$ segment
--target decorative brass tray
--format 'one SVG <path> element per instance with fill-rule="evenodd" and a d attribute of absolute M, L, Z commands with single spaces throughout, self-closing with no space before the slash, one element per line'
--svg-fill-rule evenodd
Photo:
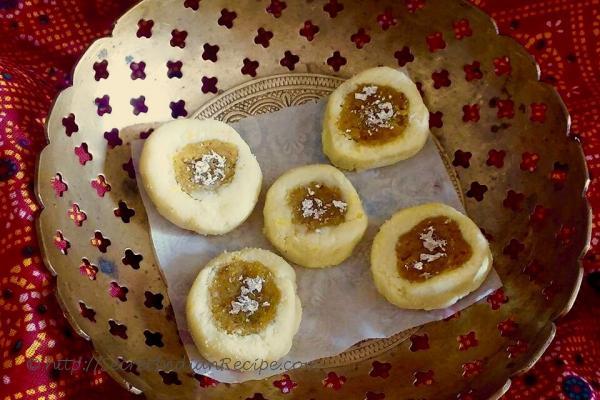
<path fill-rule="evenodd" d="M 510 375 L 531 367 L 555 334 L 553 320 L 570 309 L 581 280 L 580 258 L 590 242 L 590 211 L 584 195 L 588 179 L 581 147 L 568 135 L 569 118 L 563 103 L 551 87 L 539 82 L 537 66 L 517 43 L 498 35 L 491 19 L 471 5 L 457 0 L 417 0 L 364 2 L 356 0 L 269 0 L 236 2 L 218 0 L 145 0 L 119 19 L 112 36 L 95 42 L 76 66 L 73 86 L 60 95 L 48 120 L 49 143 L 40 156 L 36 189 L 44 208 L 38 222 L 38 234 L 48 267 L 57 275 L 57 294 L 69 319 L 82 336 L 92 339 L 99 361 L 112 376 L 133 391 L 155 399 L 194 398 L 272 399 L 282 397 L 309 399 L 472 399 L 497 398 L 508 388 Z M 404 66 L 419 84 L 431 113 L 431 130 L 450 158 L 459 179 L 468 213 L 489 235 L 497 269 L 506 287 L 457 316 L 382 341 L 368 342 L 339 357 L 261 381 L 227 386 L 190 373 L 170 311 L 169 301 L 153 255 L 145 212 L 138 194 L 130 161 L 128 141 L 151 134 L 152 123 L 194 114 L 230 120 L 328 95 L 341 78 L 376 65 Z M 286 75 L 247 83 L 252 79 Z"/>

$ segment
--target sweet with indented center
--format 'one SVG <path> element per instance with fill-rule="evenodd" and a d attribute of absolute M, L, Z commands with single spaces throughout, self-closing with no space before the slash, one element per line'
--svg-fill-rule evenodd
<path fill-rule="evenodd" d="M 167 123 L 158 128 L 145 142 L 140 159 L 140 173 L 145 190 L 161 215 L 178 226 L 206 235 L 219 235 L 229 232 L 245 221 L 252 211 L 257 201 L 262 181 L 262 174 L 259 164 L 248 146 L 236 131 L 225 123 L 213 120 L 180 120 Z"/>
<path fill-rule="evenodd" d="M 325 112 L 322 135 L 323 151 L 335 166 L 348 170 L 364 170 L 389 165 L 413 156 L 425 145 L 429 132 L 429 113 L 415 84 L 404 72 L 388 67 L 377 67 L 363 71 L 343 83 L 330 95 Z"/>
<path fill-rule="evenodd" d="M 440 203 L 429 203 L 401 210 L 397 212 L 383 224 L 374 239 L 371 252 L 371 269 L 376 288 L 389 302 L 401 308 L 414 309 L 436 309 L 448 307 L 480 286 L 492 268 L 492 257 L 487 240 L 475 223 L 463 214 L 451 207 Z"/>
<path fill-rule="evenodd" d="M 317 164 L 295 168 L 285 173 L 276 180 L 267 192 L 264 210 L 264 233 L 281 254 L 289 260 L 304 267 L 319 268 L 338 265 L 350 256 L 354 248 L 363 236 L 367 226 L 367 217 L 357 192 L 345 175 L 335 167 Z"/>
<path fill-rule="evenodd" d="M 225 252 L 210 261 L 197 276 L 187 298 L 186 315 L 189 330 L 199 352 L 209 361 L 217 361 L 227 358 L 231 359 L 233 364 L 238 360 L 241 364 L 257 360 L 275 361 L 287 354 L 291 348 L 293 339 L 299 327 L 302 315 L 301 303 L 297 293 L 295 272 L 291 266 L 281 257 L 269 251 L 255 248 L 247 248 L 239 251 Z"/>

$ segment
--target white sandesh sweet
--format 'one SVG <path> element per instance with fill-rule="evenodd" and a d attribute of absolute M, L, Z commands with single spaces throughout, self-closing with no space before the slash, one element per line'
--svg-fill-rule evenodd
<path fill-rule="evenodd" d="M 465 215 L 447 205 L 439 203 L 430 203 L 404 209 L 397 212 L 383 224 L 374 239 L 371 251 L 371 270 L 376 288 L 389 302 L 401 308 L 426 310 L 446 308 L 476 289 L 482 284 L 492 267 L 492 256 L 487 240 L 476 224 Z M 399 272 L 396 248 L 399 238 L 424 220 L 436 217 L 444 217 L 456 223 L 464 240 L 471 247 L 471 256 L 462 264 L 435 275 L 425 271 L 420 274 L 424 281 L 415 281 L 404 278 Z M 419 260 L 410 265 L 403 265 L 407 270 L 413 268 L 418 272 L 423 271 L 428 263 L 447 256 L 448 249 L 446 241 L 435 236 L 435 229 L 431 226 L 419 235 L 424 250 L 419 253 Z"/>
<path fill-rule="evenodd" d="M 234 129 L 223 122 L 212 120 L 177 120 L 162 125 L 145 141 L 139 164 L 142 182 L 148 195 L 161 215 L 179 227 L 207 235 L 220 235 L 231 231 L 245 221 L 256 205 L 262 182 L 262 174 L 259 164 L 246 143 Z M 174 163 L 175 156 L 186 146 L 211 141 L 219 141 L 234 147 L 237 151 L 233 175 L 230 180 L 224 183 L 227 158 L 212 150 L 186 166 L 192 173 L 191 180 L 200 185 L 199 189 L 191 193 L 184 190 L 178 181 Z"/>
<path fill-rule="evenodd" d="M 335 166 L 347 170 L 362 170 L 390 165 L 413 156 L 423 148 L 429 135 L 429 113 L 414 82 L 402 71 L 388 67 L 377 67 L 363 71 L 344 82 L 330 95 L 325 112 L 322 134 L 323 151 Z M 338 124 L 347 96 L 353 93 L 356 100 L 366 102 L 372 97 L 377 97 L 373 104 L 362 107 L 358 112 L 360 117 L 366 122 L 367 134 L 372 136 L 381 128 L 389 128 L 396 113 L 392 99 L 379 94 L 380 90 L 384 85 L 404 94 L 407 100 L 408 108 L 407 124 L 400 135 L 384 143 L 373 144 L 355 140 L 348 135 L 349 130 L 342 131 Z M 362 90 L 357 92 L 362 85 Z"/>
<path fill-rule="evenodd" d="M 210 186 L 223 181 L 225 178 L 225 169 L 228 163 L 226 158 L 212 150 L 210 153 L 202 155 L 202 157 L 198 160 L 191 162 L 189 167 L 192 172 L 192 180 L 194 183 L 206 186 Z"/>
<path fill-rule="evenodd" d="M 352 184 L 341 171 L 329 165 L 318 164 L 298 167 L 286 172 L 276 180 L 267 192 L 264 210 L 264 233 L 272 244 L 287 259 L 301 266 L 312 268 L 320 268 L 338 265 L 350 256 L 353 250 L 364 234 L 368 221 L 359 196 Z M 304 224 L 294 223 L 294 211 L 288 201 L 289 193 L 299 187 L 306 187 L 306 197 L 301 201 L 300 210 L 304 218 L 318 220 L 333 208 L 344 214 L 344 220 L 339 225 L 324 225 L 310 231 Z M 317 182 L 339 190 L 343 198 L 334 200 L 327 204 L 317 197 L 309 186 L 311 182 Z"/>
<path fill-rule="evenodd" d="M 203 357 L 210 361 L 217 361 L 229 357 L 234 363 L 239 360 L 239 365 L 259 359 L 271 362 L 279 359 L 290 351 L 293 339 L 298 330 L 302 316 L 302 308 L 297 292 L 295 271 L 283 258 L 267 250 L 255 248 L 248 248 L 237 251 L 223 253 L 208 262 L 196 278 L 187 297 L 186 310 L 187 324 L 194 343 Z M 218 271 L 236 260 L 261 264 L 269 270 L 272 276 L 272 281 L 277 287 L 280 293 L 279 301 L 275 305 L 265 301 L 259 305 L 255 295 L 263 291 L 265 283 L 261 277 L 241 276 L 237 278 L 243 283 L 239 295 L 231 305 L 230 314 L 242 313 L 248 317 L 257 311 L 259 307 L 276 307 L 273 319 L 258 332 L 247 334 L 236 332 L 228 332 L 220 328 L 211 309 L 211 293 L 209 289 Z"/>

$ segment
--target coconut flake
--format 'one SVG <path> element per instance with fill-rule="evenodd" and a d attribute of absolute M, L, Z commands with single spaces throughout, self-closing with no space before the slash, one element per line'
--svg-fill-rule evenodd
<path fill-rule="evenodd" d="M 325 210 L 321 209 L 322 203 L 321 199 L 304 199 L 301 204 L 302 210 L 302 214 L 304 218 L 312 218 L 318 220 L 324 213 L 325 215 Z"/>
<path fill-rule="evenodd" d="M 366 116 L 366 120 L 367 126 L 374 128 L 391 128 L 390 121 L 394 118 L 395 114 L 392 103 L 388 102 L 381 102 L 378 100 L 373 103 L 377 105 L 375 107 L 371 107 L 367 109 Z"/>
<path fill-rule="evenodd" d="M 239 312 L 243 312 L 249 316 L 258 310 L 258 302 L 246 296 L 239 296 L 236 300 L 231 302 L 232 307 L 229 313 L 232 314 L 238 314 Z"/>
<path fill-rule="evenodd" d="M 431 252 L 438 248 L 444 251 L 447 243 L 445 240 L 439 239 L 434 238 L 433 233 L 434 235 L 435 230 L 433 226 L 429 226 L 425 232 L 420 234 L 419 238 L 422 240 L 424 246 L 427 250 Z"/>
<path fill-rule="evenodd" d="M 242 312 L 249 316 L 258 310 L 259 306 L 259 302 L 249 297 L 249 296 L 255 293 L 261 293 L 262 291 L 264 280 L 259 276 L 253 278 L 247 277 L 243 279 L 243 285 L 240 289 L 240 295 L 235 299 L 237 300 L 231 302 L 231 307 L 230 314 L 237 314 Z"/>
<path fill-rule="evenodd" d="M 242 293 L 243 294 L 249 294 L 255 291 L 259 294 L 262 290 L 263 280 L 261 277 L 258 276 L 254 278 L 248 278 L 250 277 L 245 278 L 244 281 L 245 287 L 241 287 Z"/>
<path fill-rule="evenodd" d="M 434 237 L 435 230 L 432 226 L 428 226 L 419 236 L 423 246 L 428 252 L 432 252 L 439 248 L 441 251 L 432 254 L 426 253 L 421 253 L 419 257 L 419 261 L 415 261 L 412 265 L 405 265 L 405 268 L 409 269 L 411 267 L 419 271 L 423 270 L 426 263 L 430 263 L 448 255 L 445 252 L 447 242 L 445 240 Z M 424 276 L 427 280 L 432 274 L 425 272 L 419 276 Z"/>
<path fill-rule="evenodd" d="M 372 86 L 364 86 L 361 92 L 359 92 L 355 93 L 354 98 L 363 101 L 367 100 L 368 97 L 373 95 L 377 93 L 378 89 L 378 87 L 374 85 L 370 85 Z"/>
<path fill-rule="evenodd" d="M 340 210 L 342 212 L 346 210 L 347 208 L 347 203 L 343 201 L 337 200 L 333 200 L 332 202 L 333 206 Z"/>
<path fill-rule="evenodd" d="M 302 202 L 302 214 L 304 218 L 312 218 L 316 220 L 320 219 L 324 215 L 326 211 L 321 208 L 323 204 L 320 199 L 304 199 Z"/>
<path fill-rule="evenodd" d="M 192 162 L 189 168 L 192 172 L 192 176 L 191 178 L 194 183 L 206 186 L 213 185 L 224 180 L 225 178 L 225 170 L 227 162 L 227 159 L 214 151 L 212 149 L 211 152 L 203 155 L 200 159 Z"/>
<path fill-rule="evenodd" d="M 446 256 L 446 253 L 439 253 L 431 254 L 421 253 L 420 256 L 420 260 L 423 261 L 430 263 L 442 257 Z"/>

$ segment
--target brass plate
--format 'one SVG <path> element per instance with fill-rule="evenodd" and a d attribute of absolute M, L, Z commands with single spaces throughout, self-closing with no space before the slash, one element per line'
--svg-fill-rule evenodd
<path fill-rule="evenodd" d="M 296 74 L 284 74 L 255 79 L 237 86 L 217 96 L 202 106 L 192 117 L 198 119 L 215 119 L 230 123 L 234 123 L 245 117 L 278 111 L 286 107 L 294 106 L 318 100 L 328 95 L 344 81 L 341 77 L 304 73 Z M 330 367 L 346 365 L 375 357 L 380 354 L 391 349 L 417 332 L 419 328 L 412 328 L 385 339 L 364 340 L 338 355 L 317 360 L 310 363 L 310 367 Z M 461 202 L 465 207 L 465 201 L 457 174 L 452 166 L 451 161 L 438 140 L 433 135 L 433 140 L 438 149 L 451 180 Z"/>
<path fill-rule="evenodd" d="M 280 397 L 328 399 L 399 398 L 455 399 L 497 397 L 507 389 L 510 376 L 535 362 L 555 333 L 552 321 L 570 309 L 581 280 L 580 258 L 590 242 L 590 210 L 583 195 L 589 180 L 580 146 L 567 135 L 570 117 L 554 89 L 538 81 L 538 66 L 513 40 L 499 36 L 491 19 L 469 4 L 456 0 L 421 0 L 362 2 L 357 0 L 259 1 L 232 2 L 223 0 L 145 0 L 126 14 L 116 24 L 112 37 L 99 40 L 90 47 L 75 69 L 74 85 L 59 96 L 47 123 L 49 143 L 40 156 L 36 189 L 44 208 L 38 221 L 38 234 L 47 265 L 57 276 L 57 294 L 70 321 L 83 336 L 92 339 L 100 362 L 115 379 L 150 398 L 238 398 L 271 399 Z M 129 177 L 129 141 L 154 123 L 189 114 L 224 91 L 251 80 L 286 73 L 308 73 L 347 77 L 373 65 L 405 66 L 422 88 L 425 102 L 432 113 L 432 131 L 455 165 L 470 216 L 490 235 L 495 265 L 505 284 L 503 290 L 447 321 L 428 324 L 409 337 L 369 358 L 302 369 L 288 375 L 237 385 L 213 384 L 208 380 L 190 375 L 151 247 L 146 217 L 134 180 Z M 324 79 L 322 92 L 288 91 L 285 101 L 325 95 L 330 89 Z M 245 108 L 244 98 L 238 99 L 239 113 L 260 112 Z"/>

